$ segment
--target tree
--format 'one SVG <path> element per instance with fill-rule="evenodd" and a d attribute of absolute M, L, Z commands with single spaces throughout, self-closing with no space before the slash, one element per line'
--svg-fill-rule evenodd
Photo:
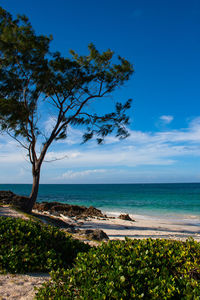
<path fill-rule="evenodd" d="M 14 138 L 27 150 L 29 159 L 32 165 L 33 184 L 29 200 L 26 205 L 26 210 L 30 212 L 37 198 L 41 167 L 48 149 L 52 142 L 61 139 L 67 138 L 68 131 L 70 126 L 78 126 L 85 129 L 82 142 L 86 142 L 92 138 L 96 138 L 98 144 L 101 144 L 106 136 L 114 132 L 118 138 L 125 138 L 129 135 L 126 127 L 129 121 L 126 110 L 130 108 L 131 103 L 130 99 L 123 104 L 118 102 L 114 111 L 103 114 L 93 112 L 90 105 L 96 100 L 100 102 L 128 80 L 133 71 L 132 65 L 125 59 L 119 56 L 118 63 L 113 63 L 113 57 L 114 53 L 110 50 L 100 53 L 93 44 L 88 44 L 89 54 L 85 56 L 80 56 L 74 51 L 70 51 L 71 58 L 63 57 L 59 52 L 53 53 L 49 50 L 49 45 L 52 40 L 51 36 L 36 35 L 26 16 L 19 16 L 15 19 L 1 7 L 0 12 L 0 122 L 1 129 Z M 41 102 L 48 109 L 50 105 L 56 120 L 54 125 L 48 136 L 44 134 L 41 122 L 41 117 L 46 117 L 46 113 L 40 112 Z M 38 143 L 41 147 L 39 151 Z"/>

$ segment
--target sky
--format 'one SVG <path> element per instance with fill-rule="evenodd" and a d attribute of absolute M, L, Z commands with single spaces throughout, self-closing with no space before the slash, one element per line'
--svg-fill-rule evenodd
<path fill-rule="evenodd" d="M 28 17 L 37 34 L 53 35 L 51 50 L 59 50 L 64 56 L 69 56 L 69 50 L 72 49 L 83 55 L 87 55 L 87 45 L 92 41 L 101 52 L 109 48 L 132 63 L 135 71 L 130 80 L 118 91 L 112 95 L 111 101 L 124 101 L 132 97 L 133 103 L 130 113 L 129 137 L 125 140 L 119 141 L 113 136 L 108 137 L 104 145 L 98 146 L 94 141 L 81 145 L 82 132 L 80 128 L 70 128 L 71 133 L 68 139 L 53 144 L 47 155 L 47 160 L 61 159 L 51 163 L 45 162 L 42 167 L 41 183 L 153 183 L 176 182 L 200 182 L 200 176 L 200 39 L 200 0 L 104 0 L 100 1 L 88 0 L 47 0 L 18 0 L 0 0 L 0 5 L 13 15 L 24 14 Z M 27 159 L 26 154 L 15 141 L 5 135 L 0 135 L 0 183 L 32 183 L 31 166 Z M 47 132 L 51 127 L 52 121 L 50 118 L 45 124 Z"/>

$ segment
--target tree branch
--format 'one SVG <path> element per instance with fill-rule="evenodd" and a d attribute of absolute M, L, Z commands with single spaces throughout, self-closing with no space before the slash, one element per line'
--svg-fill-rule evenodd
<path fill-rule="evenodd" d="M 56 158 L 51 160 L 44 160 L 44 162 L 49 163 L 56 161 L 62 160 L 66 158 L 68 158 L 68 156 L 66 155 L 60 158 Z"/>
<path fill-rule="evenodd" d="M 10 130 L 6 130 L 6 132 L 9 136 L 20 144 L 24 149 L 28 150 L 30 148 L 24 144 L 17 138 L 8 131 Z"/>

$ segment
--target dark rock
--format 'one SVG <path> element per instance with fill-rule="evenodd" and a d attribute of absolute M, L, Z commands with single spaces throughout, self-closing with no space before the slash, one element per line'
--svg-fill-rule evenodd
<path fill-rule="evenodd" d="M 103 217 L 105 218 L 106 216 L 102 214 L 101 210 L 97 209 L 96 208 L 91 206 L 92 207 L 87 208 L 87 207 L 75 205 L 65 204 L 57 202 L 44 202 L 40 203 L 35 203 L 34 208 L 41 212 L 46 211 L 47 211 L 53 215 L 58 216 L 62 214 L 69 217 L 88 218 L 86 217 Z M 6 205 L 11 205 L 16 207 L 24 211 L 26 211 L 26 207 L 29 200 L 29 198 L 24 196 L 17 195 L 10 191 L 0 191 L 0 203 Z"/>
<path fill-rule="evenodd" d="M 70 233 L 76 233 L 77 231 L 74 227 L 70 227 L 64 230 L 67 232 Z"/>
<path fill-rule="evenodd" d="M 75 218 L 78 222 L 78 220 L 82 220 L 86 221 L 87 219 L 87 217 L 85 217 L 81 215 L 82 216 L 76 216 Z"/>
<path fill-rule="evenodd" d="M 90 206 L 90 207 L 86 209 L 86 211 L 82 214 L 85 214 L 87 216 L 93 216 L 100 217 L 104 217 L 104 216 L 101 211 L 101 210 L 98 209 L 92 206 Z"/>
<path fill-rule="evenodd" d="M 23 196 L 14 194 L 13 192 L 9 191 L 0 191 L 0 203 L 6 205 L 11 205 L 24 211 L 26 211 L 26 205 L 29 199 L 28 197 Z"/>
<path fill-rule="evenodd" d="M 109 240 L 109 238 L 106 233 L 102 230 L 97 229 L 95 230 L 91 233 L 88 234 L 88 237 L 91 239 L 99 241 L 105 240 Z"/>
<path fill-rule="evenodd" d="M 84 230 L 78 230 L 78 233 L 81 234 L 85 235 L 88 239 L 97 240 L 95 241 L 109 240 L 109 238 L 106 233 L 102 230 L 96 229 L 94 230 L 88 229 Z"/>
<path fill-rule="evenodd" d="M 0 201 L 1 203 L 10 204 L 7 202 L 10 202 L 14 196 L 15 194 L 13 192 L 9 191 L 0 191 Z M 5 203 L 6 202 L 8 203 Z"/>
<path fill-rule="evenodd" d="M 119 219 L 130 221 L 135 221 L 127 214 L 121 214 L 119 217 Z"/>
<path fill-rule="evenodd" d="M 47 211 L 51 213 L 51 214 L 55 214 L 57 215 L 62 214 L 69 217 L 83 218 L 92 217 L 103 217 L 105 218 L 106 216 L 102 214 L 102 212 L 100 210 L 93 207 L 92 206 L 88 208 L 83 206 L 74 205 L 58 203 L 59 202 L 44 202 L 40 203 L 36 203 L 34 206 L 34 209 L 36 209 L 39 211 Z"/>
<path fill-rule="evenodd" d="M 91 229 L 79 229 L 78 232 L 79 234 L 83 234 L 86 235 L 91 233 L 94 231 Z"/>

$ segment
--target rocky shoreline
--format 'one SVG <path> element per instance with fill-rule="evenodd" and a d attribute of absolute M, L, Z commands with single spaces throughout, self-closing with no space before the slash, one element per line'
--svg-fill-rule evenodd
<path fill-rule="evenodd" d="M 88 208 L 84 206 L 74 205 L 61 203 L 59 202 L 44 202 L 40 203 L 35 203 L 34 207 L 32 208 L 40 212 L 46 212 L 48 211 L 51 215 L 58 216 L 61 214 L 65 216 L 72 217 L 74 217 L 82 219 L 86 217 L 100 217 L 107 218 L 107 216 L 102 213 L 101 210 L 95 208 L 95 207 L 91 206 Z M 27 197 L 19 195 L 17 195 L 10 191 L 0 191 L 0 204 L 6 205 L 10 205 L 23 210 L 23 206 L 24 204 L 28 199 Z"/>
<path fill-rule="evenodd" d="M 17 195 L 11 191 L 0 191 L 0 204 L 6 205 L 10 205 L 23 210 L 24 203 L 29 199 L 25 196 Z"/>
<path fill-rule="evenodd" d="M 100 218 L 105 220 L 108 217 L 102 213 L 101 210 L 95 208 L 91 206 L 88 208 L 84 206 L 66 204 L 57 202 L 43 202 L 41 203 L 35 203 L 32 213 L 29 215 L 38 218 L 43 222 L 60 228 L 64 230 L 69 233 L 73 234 L 75 238 L 92 240 L 96 241 L 109 240 L 109 238 L 106 233 L 102 230 L 98 229 L 81 229 L 82 222 L 76 222 L 79 220 L 85 220 L 89 218 Z M 17 195 L 10 191 L 0 191 L 0 205 L 7 205 L 18 208 L 18 209 L 22 209 L 24 201 L 28 201 L 26 200 L 29 199 L 23 196 Z"/>
<path fill-rule="evenodd" d="M 41 203 L 35 203 L 34 208 L 32 208 L 40 212 L 48 211 L 51 215 L 58 216 L 62 214 L 62 215 L 70 217 L 76 217 L 76 219 L 83 219 L 89 217 L 96 217 L 107 218 L 107 216 L 103 214 L 100 210 L 92 206 L 88 208 L 84 206 L 65 204 L 57 202 L 43 202 Z"/>

